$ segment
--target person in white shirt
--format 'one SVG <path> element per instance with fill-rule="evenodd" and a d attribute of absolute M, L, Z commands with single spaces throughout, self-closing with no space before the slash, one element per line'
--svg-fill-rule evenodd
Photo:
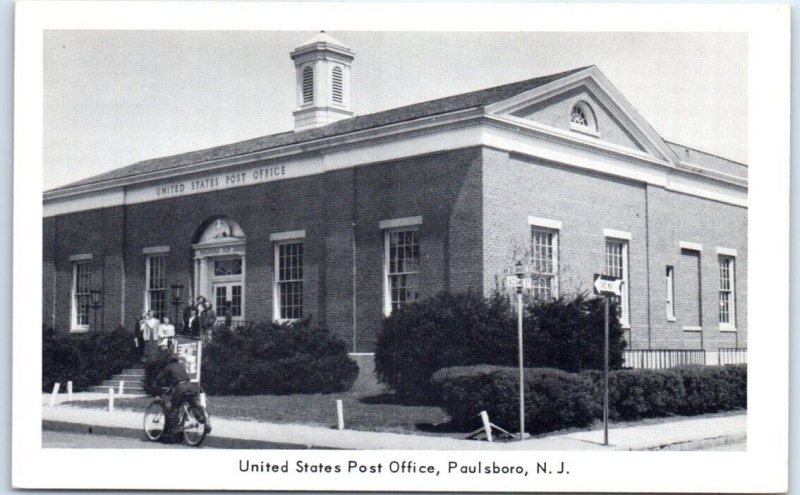
<path fill-rule="evenodd" d="M 171 351 L 174 347 L 173 340 L 175 336 L 175 329 L 174 325 L 172 325 L 169 317 L 165 316 L 162 320 L 162 322 L 159 326 L 158 332 L 158 336 L 160 340 L 159 345 L 160 348 Z"/>

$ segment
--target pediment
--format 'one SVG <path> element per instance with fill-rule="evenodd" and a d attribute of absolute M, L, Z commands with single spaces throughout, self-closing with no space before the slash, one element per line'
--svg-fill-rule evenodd
<path fill-rule="evenodd" d="M 590 67 L 582 71 L 491 105 L 486 108 L 487 114 L 501 116 L 510 121 L 590 144 L 594 143 L 624 148 L 648 155 L 655 159 L 673 164 L 679 163 L 679 159 L 663 140 L 596 67 Z"/>

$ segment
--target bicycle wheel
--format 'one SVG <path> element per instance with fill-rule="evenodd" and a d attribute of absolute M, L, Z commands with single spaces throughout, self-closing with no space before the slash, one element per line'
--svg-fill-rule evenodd
<path fill-rule="evenodd" d="M 164 434 L 166 423 L 166 409 L 163 403 L 159 400 L 158 400 L 151 403 L 146 409 L 144 417 L 144 432 L 148 439 L 152 441 L 158 441 Z"/>
<path fill-rule="evenodd" d="M 196 418 L 191 408 L 184 404 L 181 414 L 181 427 L 184 443 L 190 446 L 199 446 L 204 440 L 206 436 L 206 431 L 205 424 Z"/>

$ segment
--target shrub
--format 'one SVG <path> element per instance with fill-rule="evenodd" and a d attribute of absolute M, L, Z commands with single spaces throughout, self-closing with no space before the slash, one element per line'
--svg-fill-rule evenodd
<path fill-rule="evenodd" d="M 211 394 L 239 394 L 243 395 L 262 394 L 327 393 L 347 391 L 358 376 L 358 366 L 347 354 L 345 343 L 324 329 L 312 326 L 307 320 L 294 323 L 276 324 L 272 323 L 234 329 L 220 328 L 215 330 L 210 341 L 203 348 L 201 380 L 205 389 Z"/>
<path fill-rule="evenodd" d="M 519 370 L 514 367 L 481 366 L 448 368 L 435 372 L 431 381 L 439 394 L 441 406 L 449 412 L 455 425 L 463 427 L 473 422 L 472 418 L 482 410 L 486 410 L 492 422 L 509 430 L 517 431 L 519 422 Z M 587 426 L 593 419 L 590 403 L 592 395 L 591 381 L 583 376 L 554 369 L 540 368 L 524 369 L 526 432 L 539 433 L 574 426 Z"/>
<path fill-rule="evenodd" d="M 488 299 L 473 293 L 452 294 L 443 292 L 433 297 L 400 307 L 382 322 L 375 353 L 375 371 L 380 382 L 395 391 L 400 400 L 433 403 L 435 399 L 431 394 L 430 377 L 435 371 L 446 367 L 485 364 L 504 366 L 518 365 L 517 312 L 506 295 L 495 294 Z M 568 299 L 564 297 L 544 302 L 533 301 L 524 308 L 524 362 L 526 367 L 546 367 L 572 371 L 601 368 L 603 364 L 604 310 L 601 299 L 578 295 Z M 620 326 L 616 318 L 611 318 L 609 333 L 611 369 L 621 366 L 624 343 Z"/>
<path fill-rule="evenodd" d="M 512 365 L 517 358 L 515 328 L 507 299 L 496 296 L 488 300 L 475 293 L 453 294 L 442 292 L 433 297 L 400 307 L 383 320 L 375 351 L 375 371 L 379 381 L 395 391 L 401 400 L 431 402 L 430 377 L 436 370 L 450 366 L 482 364 Z"/>
<path fill-rule="evenodd" d="M 732 365 L 721 367 L 683 367 L 664 370 L 637 369 L 612 371 L 609 375 L 609 418 L 616 421 L 676 415 L 693 415 L 746 408 L 747 365 Z M 595 419 L 602 420 L 603 389 L 602 372 L 589 371 L 578 374 L 543 368 L 525 369 L 526 430 L 536 433 L 589 424 Z M 455 424 L 462 427 L 474 423 L 473 418 L 482 410 L 487 410 L 493 423 L 515 431 L 518 424 L 518 368 L 482 365 L 478 366 L 446 368 L 433 373 L 432 385 L 441 405 L 450 415 Z"/>
<path fill-rule="evenodd" d="M 119 327 L 111 332 L 89 332 L 82 334 L 72 334 L 58 335 L 48 329 L 43 329 L 42 352 L 42 386 L 45 391 L 51 390 L 55 382 L 59 382 L 63 386 L 71 380 L 76 391 L 98 384 L 127 367 L 137 359 L 138 355 L 132 334 L 123 328 Z"/>

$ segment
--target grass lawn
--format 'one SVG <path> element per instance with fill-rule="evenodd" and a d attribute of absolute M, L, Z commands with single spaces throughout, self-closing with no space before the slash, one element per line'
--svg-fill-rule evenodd
<path fill-rule="evenodd" d="M 444 434 L 431 426 L 449 422 L 450 416 L 439 407 L 425 406 L 409 406 L 392 403 L 390 395 L 338 394 L 298 394 L 285 396 L 273 395 L 233 396 L 208 396 L 208 410 L 212 417 L 280 423 L 292 423 L 335 428 L 337 424 L 336 399 L 342 399 L 345 425 L 347 429 L 415 434 L 428 434 L 440 436 Z M 115 408 L 143 411 L 153 399 L 149 397 L 115 399 Z M 75 401 L 67 404 L 74 406 L 100 409 L 107 407 L 107 400 Z M 445 432 L 445 435 L 463 437 L 462 433 Z"/>

